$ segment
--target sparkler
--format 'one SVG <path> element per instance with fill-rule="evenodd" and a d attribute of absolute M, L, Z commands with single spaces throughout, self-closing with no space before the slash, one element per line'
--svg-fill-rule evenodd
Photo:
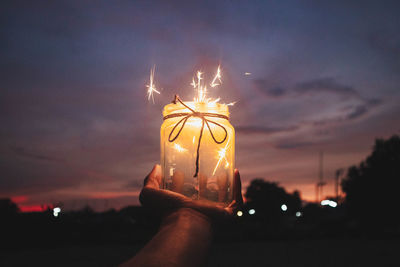
<path fill-rule="evenodd" d="M 228 147 L 230 139 L 229 137 L 228 140 L 224 148 L 222 148 L 218 151 L 218 155 L 219 155 L 218 161 L 213 171 L 213 173 L 212 175 L 214 176 L 216 171 L 218 168 L 222 160 L 225 159 L 226 162 L 225 167 L 225 168 L 229 167 L 229 162 L 226 157 L 226 151 Z"/>
<path fill-rule="evenodd" d="M 175 142 L 174 147 L 178 152 L 184 152 L 188 150 L 184 148 L 183 147 L 176 143 Z"/>
<path fill-rule="evenodd" d="M 193 77 L 193 79 L 191 84 L 197 91 L 197 98 L 194 99 L 196 103 L 197 102 L 207 102 L 206 99 L 207 88 L 206 86 L 202 84 L 203 77 L 202 76 L 203 73 L 199 71 L 198 70 L 196 75 L 197 79 L 197 84 Z"/>
<path fill-rule="evenodd" d="M 218 66 L 217 72 L 215 76 L 210 85 L 210 86 L 214 88 L 215 87 L 221 84 L 222 84 L 221 77 L 221 73 L 220 66 Z M 219 82 L 220 83 L 216 83 L 217 79 Z"/>
<path fill-rule="evenodd" d="M 154 84 L 155 64 L 150 70 L 150 74 L 149 85 L 146 85 L 147 89 L 148 88 L 147 92 L 148 100 L 152 99 L 152 100 L 154 104 L 154 93 L 160 94 L 160 93 L 156 88 Z"/>
<path fill-rule="evenodd" d="M 194 97 L 194 101 L 208 104 L 213 105 L 219 102 L 220 98 L 213 99 L 211 98 L 206 98 L 207 92 L 207 87 L 204 83 L 203 72 L 197 70 L 196 76 L 196 80 L 194 76 L 190 85 L 197 91 L 197 97 Z M 160 94 L 156 87 L 154 82 L 155 70 L 155 64 L 150 70 L 149 84 L 146 85 L 147 91 L 147 97 L 150 102 L 150 98 L 154 104 L 154 93 Z M 217 71 L 213 79 L 210 84 L 211 87 L 214 88 L 222 84 L 221 66 L 218 66 Z M 232 106 L 237 102 L 232 102 L 225 105 Z"/>

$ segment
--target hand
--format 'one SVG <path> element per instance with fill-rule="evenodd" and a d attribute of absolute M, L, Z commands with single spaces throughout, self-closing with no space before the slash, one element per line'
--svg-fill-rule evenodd
<path fill-rule="evenodd" d="M 169 190 L 159 189 L 162 182 L 161 167 L 157 163 L 153 168 L 149 175 L 145 178 L 144 185 L 139 198 L 142 205 L 159 213 L 169 213 L 175 210 L 183 208 L 189 208 L 197 211 L 205 215 L 214 221 L 223 219 L 231 216 L 236 209 L 243 204 L 243 200 L 241 190 L 241 184 L 239 171 L 236 169 L 234 174 L 233 189 L 233 200 L 227 207 L 223 207 L 216 203 L 210 201 L 200 200 L 193 200 L 181 194 Z"/>

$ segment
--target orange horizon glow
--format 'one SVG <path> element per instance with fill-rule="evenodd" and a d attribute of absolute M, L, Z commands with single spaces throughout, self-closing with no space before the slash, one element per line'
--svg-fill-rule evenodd
<path fill-rule="evenodd" d="M 20 212 L 25 213 L 39 212 L 43 212 L 47 210 L 52 208 L 54 206 L 52 205 L 47 204 L 43 205 L 18 205 Z"/>

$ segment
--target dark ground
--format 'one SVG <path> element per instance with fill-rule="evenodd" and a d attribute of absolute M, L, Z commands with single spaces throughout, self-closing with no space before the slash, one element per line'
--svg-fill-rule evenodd
<path fill-rule="evenodd" d="M 316 266 L 339 266 L 343 267 L 370 266 L 400 266 L 400 244 L 398 240 L 344 239 L 299 240 L 259 242 L 217 243 L 213 245 L 209 259 L 209 266 L 305 266 L 309 267 Z M 140 249 L 141 245 L 106 245 L 73 245 L 51 248 L 30 248 L 2 250 L 0 262 L 0 266 L 72 266 L 76 267 L 83 266 L 115 266 L 132 256 Z"/>

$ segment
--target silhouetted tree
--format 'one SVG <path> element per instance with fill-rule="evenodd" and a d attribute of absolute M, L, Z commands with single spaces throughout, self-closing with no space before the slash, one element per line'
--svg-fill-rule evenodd
<path fill-rule="evenodd" d="M 1 216 L 11 216 L 15 215 L 19 212 L 19 208 L 18 207 L 12 200 L 8 198 L 3 198 L 5 199 L 0 199 L 0 212 Z"/>
<path fill-rule="evenodd" d="M 300 195 L 298 191 L 296 191 L 292 194 L 287 193 L 284 188 L 279 186 L 277 183 L 265 181 L 261 179 L 254 179 L 251 183 L 247 190 L 245 195 L 247 200 L 247 206 L 256 210 L 257 217 L 261 217 L 270 221 L 279 221 L 280 218 L 285 215 L 292 215 L 294 216 L 296 212 L 300 210 L 301 206 L 301 202 Z M 282 205 L 286 205 L 287 209 L 286 211 L 281 210 Z"/>
<path fill-rule="evenodd" d="M 346 194 L 345 203 L 350 215 L 364 223 L 373 223 L 383 225 L 399 225 L 398 213 L 400 205 L 399 191 L 400 181 L 400 138 L 397 134 L 386 140 L 376 139 L 372 154 L 365 159 L 359 166 L 353 166 L 348 169 L 347 176 L 342 182 L 342 189 Z"/>

